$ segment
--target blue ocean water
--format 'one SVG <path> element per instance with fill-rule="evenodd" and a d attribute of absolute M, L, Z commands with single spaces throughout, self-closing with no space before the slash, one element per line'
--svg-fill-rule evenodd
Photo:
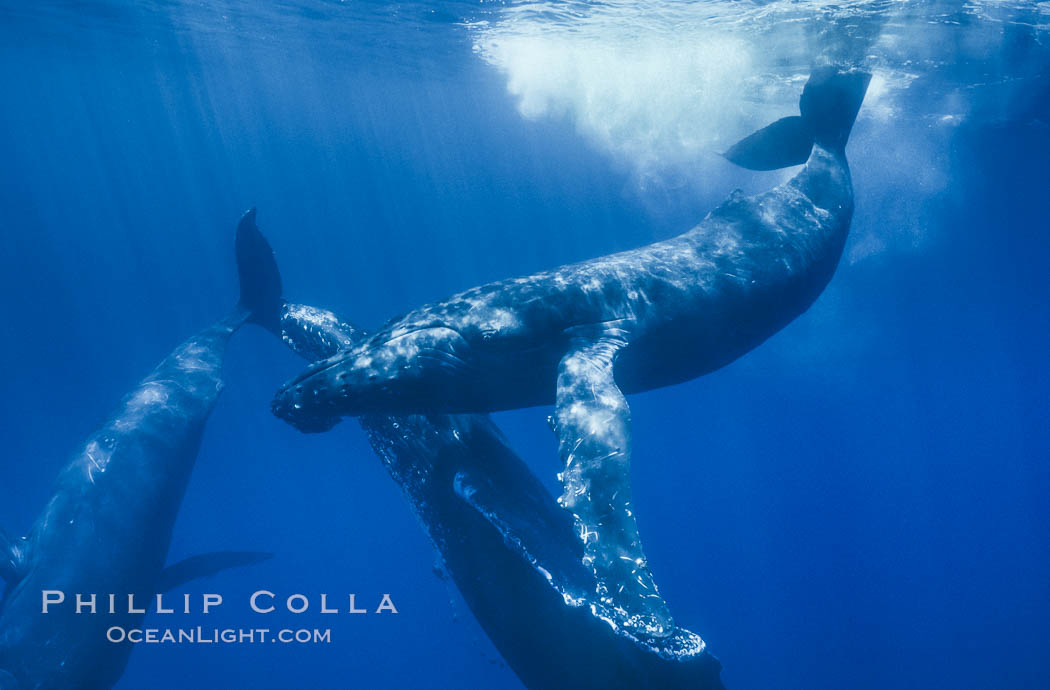
<path fill-rule="evenodd" d="M 239 213 L 253 205 L 278 257 L 288 298 L 330 308 L 366 326 L 472 285 L 645 244 L 686 230 L 736 187 L 758 192 L 789 175 L 738 171 L 715 155 L 734 140 L 794 109 L 799 87 L 817 57 L 863 64 L 876 75 L 849 147 L 858 207 L 845 257 L 828 290 L 808 313 L 747 357 L 701 380 L 632 397 L 635 501 L 648 556 L 676 620 L 704 636 L 729 688 L 1046 688 L 1050 682 L 1050 476 L 1047 167 L 1050 156 L 1050 9 L 1046 2 L 363 3 L 145 1 L 0 3 L 0 293 L 7 296 L 0 409 L 6 446 L 0 479 L 0 524 L 19 533 L 41 512 L 58 470 L 126 392 L 181 340 L 224 315 L 237 299 L 231 239 Z M 391 593 L 400 613 L 359 617 L 271 613 L 269 627 L 332 627 L 331 645 L 140 646 L 119 688 L 520 688 L 451 585 L 435 574 L 436 553 L 355 425 L 305 437 L 269 414 L 271 394 L 303 364 L 260 328 L 237 334 L 227 357 L 227 388 L 211 420 L 171 546 L 171 561 L 203 551 L 233 548 L 275 551 L 274 561 L 190 585 L 190 593 L 222 592 L 228 601 L 220 613 L 189 616 L 179 624 L 257 627 L 242 601 L 255 589 L 308 596 Z M 514 446 L 553 490 L 558 466 L 545 409 L 498 414 Z"/>

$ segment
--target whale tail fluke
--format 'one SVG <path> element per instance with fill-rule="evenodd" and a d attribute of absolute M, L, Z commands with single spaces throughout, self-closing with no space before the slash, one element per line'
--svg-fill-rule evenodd
<path fill-rule="evenodd" d="M 801 116 L 792 116 L 783 118 L 741 140 L 722 155 L 728 160 L 746 169 L 764 171 L 804 164 L 808 159 L 813 146 L 813 134 Z"/>
<path fill-rule="evenodd" d="M 256 209 L 252 208 L 243 215 L 238 225 L 235 245 L 240 287 L 240 299 L 239 306 L 250 313 L 248 320 L 275 332 L 280 332 L 280 312 L 283 304 L 281 278 L 272 249 L 256 225 Z"/>
<path fill-rule="evenodd" d="M 870 81 L 870 74 L 857 70 L 844 70 L 833 67 L 822 67 L 811 74 L 800 99 L 800 116 L 785 117 L 741 140 L 723 154 L 726 159 L 742 167 L 753 170 L 772 170 L 806 163 L 814 143 L 837 154 L 843 151 Z"/>
<path fill-rule="evenodd" d="M 802 118 L 812 131 L 815 143 L 835 153 L 844 149 L 868 87 L 871 77 L 869 73 L 858 70 L 845 71 L 832 67 L 826 67 L 813 71 L 800 99 L 800 110 Z"/>

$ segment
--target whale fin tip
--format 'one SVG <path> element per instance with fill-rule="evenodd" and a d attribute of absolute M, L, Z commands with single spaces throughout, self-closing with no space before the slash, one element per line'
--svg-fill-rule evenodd
<path fill-rule="evenodd" d="M 731 162 L 746 169 L 753 170 L 768 171 L 805 163 L 809 156 L 813 145 L 813 134 L 801 116 L 789 116 L 781 119 L 739 141 L 722 155 Z"/>
<path fill-rule="evenodd" d="M 273 558 L 273 553 L 261 552 L 219 551 L 201 554 L 189 557 L 167 567 L 162 571 L 160 580 L 158 584 L 158 591 L 163 593 L 197 579 L 214 575 L 226 569 L 257 564 Z"/>

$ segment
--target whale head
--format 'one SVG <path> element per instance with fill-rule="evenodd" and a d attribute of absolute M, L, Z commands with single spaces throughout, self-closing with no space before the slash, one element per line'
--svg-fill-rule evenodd
<path fill-rule="evenodd" d="M 312 365 L 278 391 L 272 403 L 273 413 L 304 432 L 311 433 L 330 429 L 339 417 L 369 414 L 409 414 L 419 412 L 443 411 L 461 404 L 462 392 L 469 387 L 468 366 L 463 355 L 469 348 L 457 331 L 443 327 L 428 327 L 400 333 L 341 353 Z"/>

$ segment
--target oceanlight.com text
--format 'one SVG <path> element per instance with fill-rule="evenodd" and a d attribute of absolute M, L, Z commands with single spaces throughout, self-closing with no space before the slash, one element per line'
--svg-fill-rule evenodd
<path fill-rule="evenodd" d="M 156 628 L 150 629 L 132 628 L 128 629 L 118 626 L 112 626 L 106 632 L 107 641 L 116 644 L 126 643 L 137 644 L 258 644 L 262 643 L 301 644 L 329 644 L 331 640 L 331 629 L 287 629 L 273 630 L 266 628 L 231 628 L 223 629 L 198 626 L 193 628 Z"/>

